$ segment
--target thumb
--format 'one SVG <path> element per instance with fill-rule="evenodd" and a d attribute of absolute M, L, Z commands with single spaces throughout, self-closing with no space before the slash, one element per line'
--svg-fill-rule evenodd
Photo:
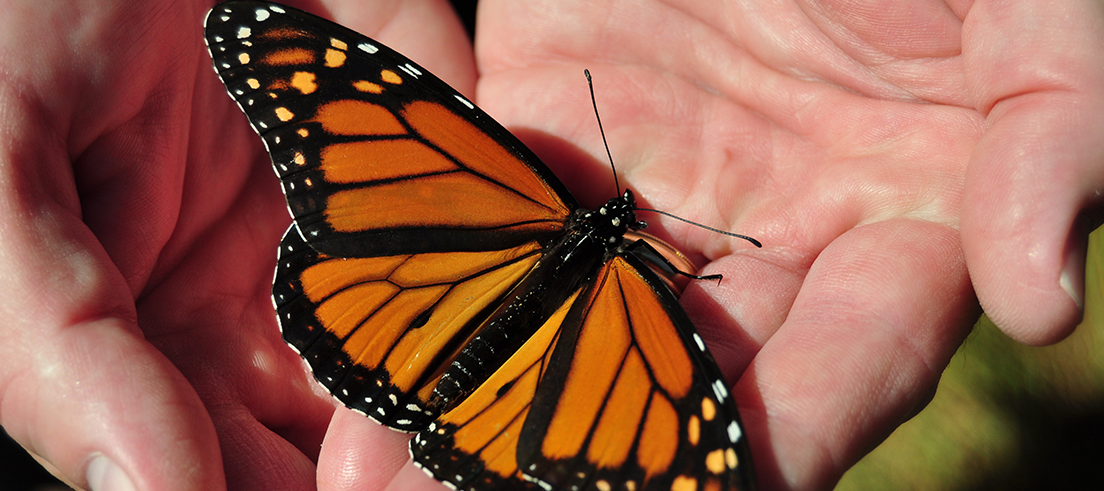
<path fill-rule="evenodd" d="M 198 396 L 171 362 L 144 340 L 136 324 L 134 303 L 127 285 L 93 235 L 76 216 L 53 203 L 38 204 L 33 211 L 5 199 L 0 222 L 0 281 L 6 294 L 0 298 L 0 310 L 7 322 L 0 329 L 0 421 L 8 434 L 70 485 L 84 489 L 201 490 L 225 489 L 220 452 L 214 428 Z"/>
<path fill-rule="evenodd" d="M 1080 320 L 1083 302 L 1084 260 L 1088 228 L 1078 218 L 1104 187 L 1104 120 L 1104 65 L 1099 63 L 1099 49 L 1104 43 L 1102 13 L 1088 2 L 1033 4 L 1027 1 L 993 5 L 978 3 L 970 14 L 974 24 L 966 31 L 963 54 L 970 73 L 979 74 L 973 82 L 980 96 L 979 108 L 988 113 L 986 133 L 978 144 L 967 171 L 960 233 L 968 268 L 981 305 L 994 323 L 1015 340 L 1031 344 L 1053 343 L 1068 335 Z M 1016 24 L 1030 18 L 1029 27 Z"/>

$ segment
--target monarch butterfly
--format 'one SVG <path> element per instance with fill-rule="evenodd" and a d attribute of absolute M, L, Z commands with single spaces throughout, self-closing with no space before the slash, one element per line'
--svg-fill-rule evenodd
<path fill-rule="evenodd" d="M 377 42 L 324 19 L 278 4 L 238 0 L 214 7 L 205 21 L 205 38 L 218 75 L 264 142 L 282 185 L 293 221 L 280 245 L 272 296 L 284 340 L 308 362 L 316 379 L 348 407 L 393 428 L 417 433 L 409 445 L 414 462 L 440 481 L 460 489 L 747 490 L 755 487 L 750 455 L 734 403 L 713 360 L 674 295 L 652 268 L 663 265 L 652 246 L 625 234 L 645 226 L 636 220 L 633 193 L 627 190 L 595 211 L 583 210 L 564 186 L 528 148 L 472 103 L 417 64 Z"/>

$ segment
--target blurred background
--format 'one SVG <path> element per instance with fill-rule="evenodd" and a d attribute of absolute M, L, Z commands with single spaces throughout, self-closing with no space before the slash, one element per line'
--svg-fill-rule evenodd
<path fill-rule="evenodd" d="M 944 372 L 936 394 L 925 410 L 899 428 L 844 476 L 836 491 L 896 490 L 1001 491 L 1048 489 L 1104 489 L 1104 314 L 1103 237 L 1099 229 L 1090 236 L 1086 281 L 1086 303 L 1084 321 L 1072 336 L 1053 346 L 1038 348 L 1021 346 L 1003 335 L 983 316 Z M 0 432 L 0 491 L 51 491 L 68 489 L 43 470 L 22 448 Z M 476 0 L 452 0 L 471 34 Z"/>

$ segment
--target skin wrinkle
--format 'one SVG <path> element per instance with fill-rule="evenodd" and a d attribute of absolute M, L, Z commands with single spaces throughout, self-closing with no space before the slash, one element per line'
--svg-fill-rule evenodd
<path fill-rule="evenodd" d="M 44 122 L 50 113 L 45 109 L 41 99 L 28 93 L 11 94 L 9 88 L 0 93 L 0 105 L 8 109 L 14 118 L 22 123 L 1 130 L 7 137 L 9 151 L 7 159 L 0 163 L 0 170 L 4 175 L 5 194 L 13 196 L 5 204 L 11 207 L 7 216 L 21 216 L 27 219 L 42 214 L 47 205 L 43 204 L 33 205 L 39 200 L 56 203 L 62 209 L 71 210 L 79 215 L 78 198 L 72 187 L 59 184 L 71 179 L 71 170 L 66 166 L 43 165 L 26 165 L 27 162 L 49 162 L 57 153 L 51 145 L 36 145 L 25 143 L 32 128 L 46 126 L 50 128 L 55 126 Z M 36 131 L 34 136 L 41 138 L 46 135 L 57 136 L 55 132 L 42 133 Z"/>

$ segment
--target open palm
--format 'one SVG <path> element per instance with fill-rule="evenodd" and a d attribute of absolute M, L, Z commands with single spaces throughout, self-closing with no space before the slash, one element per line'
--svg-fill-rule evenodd
<path fill-rule="evenodd" d="M 478 23 L 476 52 L 481 74 L 477 102 L 508 127 L 563 137 L 595 157 L 604 154 L 578 74 L 586 66 L 595 74 L 598 101 L 612 152 L 625 183 L 651 206 L 761 239 L 763 250 L 672 221 L 656 220 L 684 250 L 700 254 L 707 273 L 725 274 L 722 284 L 695 282 L 682 300 L 733 382 L 763 487 L 807 489 L 830 487 L 849 466 L 928 401 L 941 372 L 978 315 L 973 288 L 997 325 L 1022 342 L 1041 343 L 1062 339 L 1077 322 L 1086 229 L 1073 221 L 1102 185 L 1104 82 L 1104 28 L 1098 3 L 975 2 L 971 5 L 939 2 L 641 2 L 603 4 L 484 1 Z M 550 165 L 582 194 L 610 195 L 597 167 L 578 173 L 552 156 Z"/>
<path fill-rule="evenodd" d="M 543 3 L 486 0 L 481 4 L 476 49 L 480 79 L 460 30 L 442 2 L 402 2 L 401 7 L 335 2 L 327 7 L 337 21 L 389 44 L 453 84 L 533 147 L 586 204 L 600 203 L 615 193 L 582 77 L 583 67 L 595 74 L 597 98 L 621 181 L 646 205 L 761 239 L 764 249 L 649 215 L 652 228 L 725 280 L 692 283 L 682 298 L 735 388 L 763 487 L 828 488 L 859 457 L 927 401 L 943 368 L 978 314 L 974 291 L 1000 327 L 1024 342 L 1042 343 L 1062 338 L 1078 319 L 1076 261 L 1085 236 L 1073 219 L 1101 184 L 1099 148 L 1104 83 L 1101 14 L 1089 1 L 1005 6 L 877 2 L 877 7 L 795 4 Z M 2 38 L 1 130 L 0 181 L 5 326 L 0 351 L 1 423 L 9 433 L 74 483 L 114 479 L 109 461 L 141 489 L 313 489 L 330 489 L 426 486 L 429 479 L 405 464 L 405 437 L 343 409 L 334 415 L 329 397 L 312 392 L 298 359 L 279 339 L 268 298 L 276 244 L 289 219 L 262 147 L 211 71 L 198 26 L 209 4 L 93 1 L 13 6 L 0 33 L 32 33 L 66 28 L 71 36 Z"/>

